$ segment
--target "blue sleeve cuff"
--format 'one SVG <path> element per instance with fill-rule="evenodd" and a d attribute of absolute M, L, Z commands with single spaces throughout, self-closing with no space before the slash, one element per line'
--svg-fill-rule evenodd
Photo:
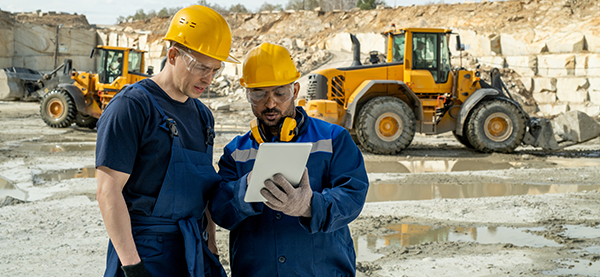
<path fill-rule="evenodd" d="M 321 193 L 313 192 L 313 196 L 311 206 L 311 217 L 309 218 L 303 217 L 299 217 L 299 221 L 302 227 L 312 234 L 316 233 L 321 231 L 325 221 L 326 222 L 327 214 L 319 211 L 327 211 L 324 204 L 325 202 L 324 197 Z"/>
<path fill-rule="evenodd" d="M 248 173 L 241 177 L 236 184 L 234 198 L 237 208 L 238 212 L 244 217 L 256 215 L 262 213 L 263 208 L 264 204 L 260 202 L 256 202 L 250 203 L 243 201 L 248 187 L 247 181 L 247 177 Z"/>

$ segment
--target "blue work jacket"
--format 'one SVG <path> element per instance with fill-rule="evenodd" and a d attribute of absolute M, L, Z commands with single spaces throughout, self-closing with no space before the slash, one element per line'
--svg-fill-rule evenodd
<path fill-rule="evenodd" d="M 307 165 L 310 184 L 313 191 L 311 218 L 287 216 L 281 212 L 272 210 L 262 203 L 247 203 L 243 201 L 247 185 L 247 175 L 252 169 L 259 144 L 252 138 L 250 132 L 235 138 L 224 148 L 224 153 L 219 162 L 219 174 L 224 179 L 209 205 L 213 220 L 219 225 L 230 230 L 230 262 L 233 276 L 354 276 L 356 256 L 348 224 L 359 216 L 364 205 L 368 188 L 368 181 L 362 154 L 345 129 L 318 119 L 308 117 L 304 110 L 300 108 L 305 118 L 296 141 L 314 143 Z"/>

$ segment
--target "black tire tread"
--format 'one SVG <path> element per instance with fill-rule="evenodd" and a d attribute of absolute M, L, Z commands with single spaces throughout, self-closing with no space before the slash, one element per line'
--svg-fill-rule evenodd
<path fill-rule="evenodd" d="M 467 120 L 467 132 L 466 136 L 471 144 L 476 150 L 487 153 L 493 152 L 510 153 L 521 144 L 525 134 L 525 116 L 521 110 L 513 104 L 504 100 L 496 99 L 483 102 L 479 104 L 471 115 Z M 482 113 L 499 107 L 506 110 L 513 121 L 513 133 L 508 139 L 503 142 L 488 142 L 485 140 L 485 136 L 479 128 L 479 126 L 483 126 L 486 118 L 482 118 Z"/>
<path fill-rule="evenodd" d="M 410 145 L 415 135 L 416 121 L 414 114 L 408 104 L 397 98 L 388 96 L 383 96 L 371 100 L 363 107 L 359 113 L 359 117 L 356 124 L 356 136 L 361 145 L 368 151 L 377 154 L 396 154 Z M 369 126 L 369 121 L 373 121 L 372 118 L 377 117 L 377 112 L 384 108 L 392 108 L 398 111 L 398 115 L 402 117 L 404 126 L 403 131 L 399 138 L 393 142 L 381 142 L 374 132 L 373 126 Z"/>
<path fill-rule="evenodd" d="M 76 117 L 77 111 L 76 106 L 72 98 L 67 91 L 61 89 L 57 89 L 49 92 L 44 95 L 40 103 L 40 114 L 44 122 L 49 126 L 55 128 L 65 128 L 71 126 Z M 46 103 L 53 98 L 59 98 L 64 103 L 67 113 L 65 117 L 58 121 L 52 118 L 46 110 Z"/>

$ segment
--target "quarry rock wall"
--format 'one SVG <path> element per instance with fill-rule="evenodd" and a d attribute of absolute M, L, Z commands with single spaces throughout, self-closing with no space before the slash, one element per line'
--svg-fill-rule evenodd
<path fill-rule="evenodd" d="M 600 16 L 600 4 L 595 0 L 510 0 L 502 1 L 474 3 L 466 1 L 461 4 L 435 4 L 381 9 L 366 11 L 289 11 L 226 15 L 234 36 L 232 55 L 241 59 L 247 50 L 266 41 L 279 43 L 291 49 L 299 65 L 320 49 L 343 51 L 351 51 L 352 47 L 349 34 L 355 34 L 361 43 L 361 52 L 366 54 L 373 49 L 385 53 L 384 40 L 380 33 L 389 29 L 392 23 L 399 27 L 428 27 L 449 28 L 459 35 L 466 49 L 461 55 L 466 65 L 496 67 L 510 70 L 520 82 L 525 94 L 529 94 L 536 102 L 533 111 L 544 115 L 554 115 L 570 110 L 580 110 L 591 116 L 600 116 Z M 166 55 L 167 45 L 160 39 L 167 30 L 169 18 L 155 18 L 105 28 L 65 27 L 59 28 L 59 64 L 65 58 L 73 58 L 76 70 L 95 70 L 95 62 L 89 59 L 89 52 L 95 44 L 134 47 L 148 51 L 146 65 L 152 65 L 158 71 L 162 58 Z M 52 26 L 38 26 L 12 19 L 0 21 L 0 66 L 22 66 L 44 71 L 52 70 L 56 28 Z M 237 75 L 241 72 L 241 66 L 228 65 L 224 74 Z M 455 36 L 451 36 L 450 46 L 454 57 L 460 56 L 454 48 Z"/>

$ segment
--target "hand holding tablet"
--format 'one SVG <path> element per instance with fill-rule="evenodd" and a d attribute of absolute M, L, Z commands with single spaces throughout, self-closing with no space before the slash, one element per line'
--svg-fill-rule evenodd
<path fill-rule="evenodd" d="M 312 148 L 312 143 L 262 143 L 259 147 L 253 169 L 249 178 L 248 186 L 244 200 L 246 202 L 264 202 L 267 200 L 259 193 L 264 186 L 265 180 L 272 179 L 274 174 L 281 173 L 293 186 L 297 186 L 300 182 L 309 156 Z"/>

